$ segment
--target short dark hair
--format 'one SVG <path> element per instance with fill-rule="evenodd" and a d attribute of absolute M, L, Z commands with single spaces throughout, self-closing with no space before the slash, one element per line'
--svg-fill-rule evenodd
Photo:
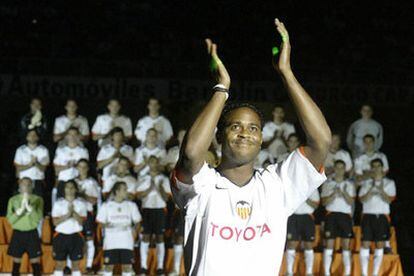
<path fill-rule="evenodd" d="M 114 127 L 111 131 L 111 136 L 112 136 L 117 133 L 122 133 L 123 136 L 124 134 L 124 132 L 122 128 L 120 127 Z"/>
<path fill-rule="evenodd" d="M 338 164 L 344 164 L 342 165 L 346 166 L 346 162 L 345 164 L 344 160 L 340 159 L 338 159 L 334 161 L 334 166 L 336 166 Z"/>
<path fill-rule="evenodd" d="M 248 108 L 255 112 L 259 117 L 260 119 L 260 124 L 261 129 L 263 129 L 264 123 L 264 119 L 263 114 L 259 111 L 257 107 L 248 103 L 229 103 L 224 107 L 217 125 L 217 134 L 221 134 L 225 128 L 226 126 L 226 121 L 229 114 L 231 112 L 237 109 L 242 108 Z"/>
<path fill-rule="evenodd" d="M 367 139 L 365 138 L 370 138 L 374 140 L 375 142 L 375 137 L 371 134 L 366 134 L 365 136 L 364 134 L 363 140 Z"/>
<path fill-rule="evenodd" d="M 112 195 L 116 195 L 114 194 L 119 190 L 122 185 L 125 185 L 127 188 L 127 184 L 125 182 L 121 181 L 117 181 L 113 186 L 110 191 L 111 196 Z"/>
<path fill-rule="evenodd" d="M 89 161 L 87 159 L 83 158 L 79 160 L 77 160 L 79 161 L 75 164 L 78 165 L 83 162 L 87 163 L 89 167 Z"/>
<path fill-rule="evenodd" d="M 384 167 L 384 164 L 382 160 L 383 159 L 377 158 L 372 160 L 371 160 L 370 164 L 371 166 L 375 163 L 380 163 L 382 167 L 383 165 Z"/>

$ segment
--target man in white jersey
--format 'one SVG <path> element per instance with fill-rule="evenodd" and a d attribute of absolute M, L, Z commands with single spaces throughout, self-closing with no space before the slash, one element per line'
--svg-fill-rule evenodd
<path fill-rule="evenodd" d="M 353 167 L 352 159 L 351 156 L 348 151 L 345 150 L 341 148 L 341 138 L 340 134 L 336 133 L 335 132 L 332 136 L 332 142 L 330 147 L 328 153 L 324 166 L 325 166 L 325 172 L 328 177 L 331 176 L 334 170 L 334 164 L 336 160 L 342 160 L 346 165 L 346 173 L 350 174 Z"/>
<path fill-rule="evenodd" d="M 287 140 L 290 134 L 295 133 L 294 125 L 285 121 L 285 112 L 283 106 L 275 106 L 272 113 L 273 117 L 273 121 L 268 122 L 264 125 L 262 133 L 263 137 L 263 148 L 267 148 L 270 154 L 275 158 L 282 154 L 286 153 L 288 149 L 286 145 Z"/>
<path fill-rule="evenodd" d="M 16 175 L 19 180 L 26 177 L 31 179 L 34 182 L 33 193 L 42 197 L 44 192 L 45 184 L 45 171 L 50 162 L 49 153 L 48 149 L 44 146 L 39 144 L 39 136 L 36 130 L 34 129 L 28 131 L 26 137 L 27 143 L 19 147 L 16 151 L 14 158 L 14 165 L 16 169 Z"/>
<path fill-rule="evenodd" d="M 125 138 L 128 142 L 132 137 L 132 124 L 130 118 L 121 114 L 120 115 L 121 106 L 120 102 L 115 99 L 110 99 L 107 106 L 109 112 L 98 116 L 92 128 L 92 137 L 94 141 L 98 141 L 98 146 L 102 147 L 110 143 L 111 139 L 111 132 L 114 128 L 118 127 L 122 129 L 124 133 Z"/>
<path fill-rule="evenodd" d="M 273 60 L 274 66 L 280 74 L 298 115 L 307 138 L 307 145 L 293 152 L 283 163 L 273 164 L 262 170 L 253 170 L 254 161 L 261 147 L 263 121 L 259 111 L 254 106 L 247 104 L 230 105 L 223 111 L 229 92 L 230 78 L 216 51 L 217 46 L 207 39 L 207 48 L 212 57 L 215 76 L 218 83 L 213 89 L 214 94 L 188 131 L 183 143 L 179 161 L 172 175 L 172 190 L 175 202 L 185 211 L 185 264 L 187 275 L 274 275 L 278 273 L 283 254 L 286 237 L 287 218 L 326 180 L 322 167 L 330 144 L 331 136 L 330 130 L 320 110 L 296 79 L 290 67 L 290 44 L 288 34 L 283 24 L 276 19 L 275 24 L 283 39 L 279 60 Z M 217 136 L 222 144 L 222 161 L 216 169 L 209 168 L 204 160 L 213 138 L 216 125 L 218 130 Z"/>
<path fill-rule="evenodd" d="M 149 171 L 148 160 L 150 156 L 156 156 L 159 160 L 159 165 L 164 166 L 166 159 L 167 154 L 165 148 L 157 143 L 158 139 L 158 133 L 156 129 L 152 128 L 147 131 L 147 135 L 144 144 L 137 148 L 135 154 L 134 171 L 140 176 L 148 175 Z"/>
<path fill-rule="evenodd" d="M 87 214 L 87 205 L 85 201 L 77 196 L 78 190 L 75 180 L 70 180 L 64 183 L 64 197 L 57 200 L 52 208 L 52 218 L 56 233 L 53 239 L 53 257 L 56 262 L 55 267 L 54 276 L 63 276 L 63 270 L 65 266 L 65 261 L 68 255 L 72 263 L 72 276 L 78 276 L 82 275 L 79 269 L 79 262 L 83 257 L 83 253 L 84 241 L 82 233 L 83 227 L 83 222 L 86 218 Z"/>
<path fill-rule="evenodd" d="M 375 250 L 373 264 L 373 271 L 372 275 L 378 276 L 382 262 L 384 242 L 388 240 L 390 236 L 390 220 L 389 216 L 390 212 L 390 203 L 396 198 L 396 189 L 394 181 L 384 176 L 383 167 L 383 163 L 381 159 L 375 159 L 371 161 L 371 165 L 373 172 L 373 177 L 363 182 L 359 191 L 358 196 L 363 205 L 361 226 L 362 236 L 362 245 L 360 251 L 360 259 L 362 274 L 364 276 L 368 275 L 369 252 L 371 242 L 375 242 L 376 249 Z"/>
<path fill-rule="evenodd" d="M 76 127 L 71 127 L 67 132 L 65 138 L 67 144 L 57 148 L 55 153 L 55 157 L 53 162 L 56 176 L 58 183 L 57 188 L 54 188 L 52 192 L 52 202 L 55 202 L 56 197 L 63 197 L 63 183 L 71 179 L 75 179 L 78 175 L 78 170 L 76 169 L 76 165 L 79 160 L 85 159 L 89 160 L 89 153 L 87 149 L 81 144 L 80 139 L 79 131 Z"/>
<path fill-rule="evenodd" d="M 346 172 L 346 164 L 343 160 L 339 159 L 334 162 L 333 178 L 326 181 L 322 186 L 322 194 L 321 192 L 322 203 L 325 207 L 327 213 L 325 217 L 324 233 L 325 241 L 325 246 L 323 258 L 324 270 L 326 276 L 330 275 L 330 269 L 332 261 L 335 241 L 336 238 L 341 238 L 342 246 L 342 256 L 344 267 L 344 273 L 346 276 L 350 276 L 351 272 L 351 261 L 350 240 L 353 236 L 352 208 L 354 200 L 356 196 L 356 189 L 355 184 L 348 179 L 345 178 Z"/>
<path fill-rule="evenodd" d="M 111 175 L 104 181 L 103 186 L 102 192 L 106 199 L 113 187 L 116 182 L 122 182 L 126 183 L 128 195 L 131 201 L 135 197 L 137 185 L 137 179 L 132 175 L 130 171 L 131 167 L 131 163 L 129 159 L 121 156 L 116 166 L 115 173 Z"/>
<path fill-rule="evenodd" d="M 102 224 L 105 230 L 104 242 L 103 246 L 104 252 L 104 262 L 105 266 L 103 276 L 112 276 L 114 265 L 118 264 L 122 264 L 122 276 L 133 276 L 133 270 L 132 265 L 134 262 L 134 253 L 133 251 L 134 241 L 139 232 L 141 219 L 141 214 L 139 213 L 137 205 L 133 202 L 128 200 L 128 196 L 126 184 L 123 182 L 116 182 L 111 191 L 111 198 L 106 201 L 101 207 L 98 212 L 97 221 Z"/>
<path fill-rule="evenodd" d="M 89 161 L 86 159 L 82 159 L 77 162 L 76 167 L 78 171 L 78 176 L 75 180 L 78 186 L 80 195 L 87 201 L 87 205 L 88 209 L 87 218 L 84 222 L 83 227 L 83 232 L 86 238 L 86 274 L 93 274 L 93 270 L 92 268 L 95 250 L 94 242 L 95 224 L 95 213 L 97 209 L 97 205 L 100 205 L 101 197 L 101 189 L 95 179 L 89 175 Z"/>
<path fill-rule="evenodd" d="M 348 131 L 347 137 L 347 141 L 348 147 L 351 151 L 354 158 L 358 157 L 363 152 L 364 148 L 363 139 L 365 135 L 369 134 L 373 136 L 375 140 L 375 150 L 379 150 L 381 148 L 383 141 L 383 129 L 380 123 L 372 119 L 373 111 L 372 107 L 369 105 L 363 105 L 360 112 L 361 114 L 361 118 L 352 123 Z"/>
<path fill-rule="evenodd" d="M 141 274 L 148 274 L 147 261 L 148 251 L 150 240 L 152 235 L 155 235 L 157 256 L 157 275 L 162 275 L 165 273 L 164 268 L 164 259 L 165 253 L 164 234 L 166 222 L 166 203 L 171 194 L 169 178 L 159 172 L 159 159 L 155 156 L 150 156 L 148 159 L 150 170 L 149 174 L 141 176 L 137 188 L 137 198 L 142 200 L 143 228 L 143 236 L 140 249 L 141 263 Z"/>
<path fill-rule="evenodd" d="M 306 275 L 313 275 L 313 270 L 314 256 L 313 245 L 315 238 L 315 226 L 313 214 L 319 204 L 320 198 L 318 190 L 315 190 L 307 200 L 298 207 L 292 215 L 288 218 L 287 227 L 287 247 L 286 254 L 287 276 L 293 276 L 294 272 L 294 266 L 296 250 L 301 240 L 304 242 L 304 248 Z"/>
<path fill-rule="evenodd" d="M 158 134 L 158 143 L 165 146 L 170 139 L 172 138 L 173 134 L 173 129 L 170 122 L 167 118 L 163 116 L 159 113 L 161 106 L 159 100 L 155 98 L 150 98 L 147 106 L 148 110 L 148 114 L 140 119 L 137 124 L 135 131 L 135 135 L 137 139 L 141 144 L 145 142 L 147 131 L 151 128 L 157 129 Z"/>
<path fill-rule="evenodd" d="M 116 126 L 111 132 L 111 136 L 112 142 L 102 147 L 99 151 L 97 157 L 97 168 L 102 171 L 102 181 L 105 182 L 108 177 L 114 173 L 115 173 L 116 165 L 118 162 L 120 157 L 123 156 L 127 158 L 133 163 L 134 157 L 134 152 L 133 148 L 125 143 L 125 139 L 124 133 L 122 129 Z"/>
<path fill-rule="evenodd" d="M 372 178 L 373 174 L 373 170 L 371 168 L 371 161 L 378 158 L 382 160 L 383 164 L 383 170 L 386 175 L 389 170 L 388 160 L 385 154 L 376 150 L 375 149 L 375 138 L 369 134 L 364 137 L 364 151 L 359 157 L 355 159 L 354 163 L 355 167 L 355 172 L 357 180 L 360 181 L 366 180 Z"/>
<path fill-rule="evenodd" d="M 77 102 L 73 99 L 68 99 L 65 106 L 66 114 L 58 117 L 55 120 L 53 131 L 53 138 L 54 142 L 61 142 L 64 138 L 68 130 L 72 127 L 78 128 L 79 129 L 81 141 L 88 141 L 90 133 L 89 126 L 87 119 L 83 116 L 82 116 L 77 113 L 78 107 Z"/>

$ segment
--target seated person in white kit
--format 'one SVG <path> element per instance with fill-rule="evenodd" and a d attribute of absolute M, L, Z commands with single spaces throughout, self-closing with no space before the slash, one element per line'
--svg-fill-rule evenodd
<path fill-rule="evenodd" d="M 327 212 L 325 218 L 324 235 L 325 239 L 324 260 L 323 258 L 325 275 L 330 275 L 330 271 L 334 250 L 335 238 L 341 238 L 342 246 L 342 256 L 344 267 L 344 274 L 347 276 L 351 274 L 351 263 L 350 240 L 353 236 L 353 229 L 352 208 L 354 200 L 356 196 L 356 187 L 354 183 L 345 177 L 346 173 L 346 163 L 339 159 L 334 162 L 333 175 L 332 179 L 327 180 L 322 186 L 322 191 L 321 195 L 323 204 Z"/>
<path fill-rule="evenodd" d="M 103 249 L 104 247 L 104 276 L 112 276 L 114 265 L 118 264 L 122 264 L 122 276 L 133 276 L 133 270 L 132 265 L 134 262 L 134 254 L 133 249 L 134 245 L 134 241 L 138 235 L 141 224 L 141 215 L 136 204 L 128 199 L 127 186 L 125 182 L 116 182 L 113 186 L 111 190 L 109 199 L 102 205 L 98 212 L 97 221 L 103 225 L 105 232 Z"/>
<path fill-rule="evenodd" d="M 80 276 L 81 274 L 79 266 L 79 262 L 83 257 L 84 248 L 83 227 L 83 223 L 87 216 L 87 205 L 86 201 L 78 197 L 78 188 L 76 183 L 74 180 L 70 180 L 64 183 L 64 197 L 57 200 L 52 208 L 52 217 L 56 232 L 53 238 L 53 255 L 55 262 L 56 260 L 54 275 L 57 276 L 63 276 L 63 270 L 65 266 L 65 262 L 68 256 L 72 262 L 72 276 Z"/>

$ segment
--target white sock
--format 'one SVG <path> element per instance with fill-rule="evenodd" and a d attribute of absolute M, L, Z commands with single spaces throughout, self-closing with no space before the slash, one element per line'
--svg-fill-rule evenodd
<path fill-rule="evenodd" d="M 174 272 L 175 270 L 178 274 L 180 271 L 181 261 L 183 250 L 183 245 L 174 245 Z"/>
<path fill-rule="evenodd" d="M 113 272 L 112 271 L 108 272 L 110 271 L 104 271 L 103 274 L 103 276 L 112 276 L 113 274 Z"/>
<path fill-rule="evenodd" d="M 160 242 L 162 243 L 156 243 L 157 262 L 157 269 L 163 269 L 164 265 L 165 250 L 165 246 L 164 242 Z"/>
<path fill-rule="evenodd" d="M 57 271 L 55 270 L 53 274 L 53 276 L 64 276 L 64 275 L 63 271 Z"/>
<path fill-rule="evenodd" d="M 38 234 L 40 239 L 42 239 L 42 232 L 44 219 L 42 218 L 41 218 L 37 228 Z"/>
<path fill-rule="evenodd" d="M 351 252 L 348 250 L 343 250 L 342 252 L 342 256 L 344 268 L 345 275 L 350 275 L 351 273 Z"/>
<path fill-rule="evenodd" d="M 313 274 L 313 269 L 314 257 L 314 253 L 313 249 L 306 249 L 308 250 L 304 250 L 305 259 L 306 269 L 306 274 Z"/>
<path fill-rule="evenodd" d="M 378 275 L 381 265 L 383 257 L 383 248 L 379 249 L 375 249 L 374 255 L 373 266 L 373 275 Z"/>
<path fill-rule="evenodd" d="M 363 276 L 368 276 L 368 272 L 369 256 L 369 248 L 361 248 L 360 251 L 360 257 L 361 271 Z"/>
<path fill-rule="evenodd" d="M 130 272 L 122 272 L 122 276 L 132 276 L 132 273 Z"/>
<path fill-rule="evenodd" d="M 52 190 L 51 194 L 51 198 L 52 204 L 51 206 L 54 206 L 55 203 L 57 198 L 57 189 L 55 186 Z"/>
<path fill-rule="evenodd" d="M 289 274 L 293 274 L 293 268 L 295 260 L 295 256 L 296 252 L 294 249 L 288 249 L 286 252 L 286 257 L 287 269 L 287 273 Z"/>
<path fill-rule="evenodd" d="M 87 240 L 86 245 L 87 243 L 87 257 L 86 266 L 87 268 L 91 268 L 93 264 L 94 257 L 95 251 L 94 241 L 92 240 Z"/>
<path fill-rule="evenodd" d="M 66 262 L 66 266 L 70 268 L 72 268 L 72 263 L 69 256 L 67 256 Z"/>
<path fill-rule="evenodd" d="M 82 276 L 81 272 L 79 270 L 77 271 L 72 271 L 72 276 Z"/>
<path fill-rule="evenodd" d="M 143 241 L 141 242 L 140 251 L 141 267 L 147 269 L 147 261 L 149 245 L 149 242 L 145 242 Z"/>
<path fill-rule="evenodd" d="M 386 242 L 385 240 L 385 247 L 391 248 L 390 241 L 391 240 L 387 240 Z"/>
<path fill-rule="evenodd" d="M 323 256 L 323 258 L 324 272 L 326 276 L 330 275 L 330 268 L 332 263 L 333 249 L 324 249 Z"/>

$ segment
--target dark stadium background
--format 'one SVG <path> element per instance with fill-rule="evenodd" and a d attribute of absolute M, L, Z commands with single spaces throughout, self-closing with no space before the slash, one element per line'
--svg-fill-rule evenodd
<path fill-rule="evenodd" d="M 159 0 L 93 1 L 65 1 L 1 0 L 0 5 L 0 87 L 8 77 L 25 77 L 36 76 L 86 78 L 125 78 L 179 80 L 183 83 L 190 80 L 209 80 L 203 37 L 211 36 L 219 44 L 219 52 L 228 68 L 234 83 L 238 82 L 273 81 L 280 88 L 280 80 L 270 65 L 271 49 L 278 41 L 272 19 L 277 16 L 284 21 L 290 33 L 292 44 L 292 64 L 300 79 L 311 94 L 316 93 L 322 98 L 324 91 L 311 91 L 321 83 L 331 84 L 343 92 L 347 86 L 360 87 L 349 92 L 350 98 L 344 102 L 341 97 L 319 102 L 332 128 L 341 132 L 343 138 L 351 122 L 358 118 L 360 105 L 366 102 L 373 105 L 376 119 L 384 126 L 384 144 L 381 150 L 389 156 L 391 176 L 396 181 L 398 196 L 392 207 L 393 222 L 397 230 L 398 245 L 406 275 L 413 275 L 414 225 L 414 164 L 413 160 L 414 78 L 413 10 L 410 1 L 290 1 L 163 1 Z M 17 128 L 21 117 L 27 111 L 31 93 L 16 93 L 0 89 L 0 178 L 0 215 L 4 215 L 6 203 L 14 188 L 13 155 L 20 142 Z M 162 110 L 171 120 L 175 127 L 186 127 L 203 102 L 188 94 L 181 97 L 164 96 Z M 80 114 L 87 116 L 91 125 L 97 115 L 104 112 L 108 97 L 80 97 Z M 146 111 L 146 101 L 138 97 L 120 96 L 124 112 L 132 118 L 134 124 Z M 44 111 L 51 119 L 63 113 L 64 96 L 39 95 L 44 102 Z M 298 124 L 283 90 L 275 89 L 279 102 L 255 102 L 270 120 L 272 104 L 284 104 L 288 110 L 287 119 Z"/>

